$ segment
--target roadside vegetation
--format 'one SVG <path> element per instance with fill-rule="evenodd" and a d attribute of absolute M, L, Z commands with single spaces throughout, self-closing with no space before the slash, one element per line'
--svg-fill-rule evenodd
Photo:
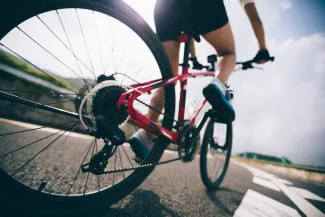
<path fill-rule="evenodd" d="M 270 163 L 280 165 L 284 165 L 290 167 L 294 167 L 304 169 L 316 169 L 325 170 L 325 168 L 323 167 L 316 166 L 312 165 L 306 165 L 296 164 L 294 163 L 286 157 L 280 157 L 265 155 L 257 153 L 251 152 L 243 152 L 245 153 L 240 153 L 235 156 L 242 158 L 255 160 L 266 163 Z"/>
<path fill-rule="evenodd" d="M 60 87 L 67 87 L 72 88 L 72 85 L 68 81 L 63 78 L 46 71 L 46 73 L 50 74 L 53 78 L 50 77 L 41 71 L 26 62 L 15 56 L 1 49 L 0 50 L 0 63 L 2 63 L 9 66 L 31 75 L 42 79 Z M 56 80 L 52 79 L 55 78 Z M 58 80 L 59 82 L 55 81 Z M 62 84 L 58 83 L 61 82 Z"/>

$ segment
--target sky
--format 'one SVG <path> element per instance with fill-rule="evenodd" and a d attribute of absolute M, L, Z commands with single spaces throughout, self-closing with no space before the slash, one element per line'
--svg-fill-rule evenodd
<path fill-rule="evenodd" d="M 235 72 L 229 79 L 229 84 L 235 92 L 235 98 L 233 104 L 236 111 L 236 118 L 234 126 L 233 154 L 249 151 L 281 157 L 285 156 L 295 163 L 325 166 L 325 64 L 325 2 L 321 0 L 256 0 L 257 7 L 264 25 L 266 34 L 267 46 L 271 54 L 275 56 L 275 62 L 263 65 L 264 71 L 255 70 Z M 41 44 L 55 56 L 59 57 L 66 65 L 60 63 L 31 40 L 19 30 L 15 29 L 0 41 L 40 67 L 54 71 L 62 76 L 71 77 L 76 77 L 75 73 L 90 77 L 94 76 L 88 71 L 94 71 L 98 75 L 104 71 L 108 74 L 115 71 L 126 73 L 141 81 L 153 79 L 159 77 L 159 71 L 156 63 L 149 50 L 141 40 L 129 29 L 117 21 L 102 14 L 83 10 L 77 10 L 77 17 L 75 11 L 67 10 L 59 10 L 59 14 L 62 20 L 73 50 L 85 65 L 78 61 L 79 65 L 66 47 L 71 47 L 56 12 L 48 12 L 39 16 L 58 36 L 64 42 L 65 46 L 57 40 L 38 18 L 33 18 L 18 26 L 24 31 Z M 257 51 L 257 43 L 249 22 L 242 8 L 237 0 L 224 0 L 236 42 L 237 60 L 244 60 L 251 59 Z M 142 16 L 154 31 L 153 9 L 155 4 L 155 0 L 146 0 L 145 5 L 142 0 L 124 0 Z M 202 100 L 202 94 L 201 90 L 210 80 L 206 78 L 189 81 L 188 110 L 192 110 L 196 104 Z M 196 45 L 198 60 L 204 64 L 208 55 L 215 53 L 212 47 L 204 40 Z M 78 15 L 82 24 L 82 32 L 78 21 Z M 121 77 L 120 79 L 128 83 L 128 79 Z M 82 33 L 87 42 L 85 47 Z"/>

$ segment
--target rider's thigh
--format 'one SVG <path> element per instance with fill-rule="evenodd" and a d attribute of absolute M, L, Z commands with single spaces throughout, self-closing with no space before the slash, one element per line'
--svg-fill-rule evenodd
<path fill-rule="evenodd" d="M 173 72 L 174 76 L 178 75 L 178 70 L 179 58 L 180 42 L 172 40 L 168 41 L 165 41 L 162 43 L 165 50 L 169 59 Z"/>
<path fill-rule="evenodd" d="M 232 54 L 235 54 L 235 43 L 231 27 L 229 23 L 229 21 L 227 24 L 220 28 L 207 33 L 202 35 L 215 49 L 220 57 L 221 56 Z"/>

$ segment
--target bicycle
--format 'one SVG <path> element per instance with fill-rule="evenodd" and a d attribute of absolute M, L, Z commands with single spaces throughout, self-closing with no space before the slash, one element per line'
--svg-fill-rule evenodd
<path fill-rule="evenodd" d="M 189 40 L 197 35 L 185 34 L 178 39 L 185 44 L 182 74 L 174 77 L 165 52 L 159 40 L 148 25 L 136 12 L 123 2 L 118 0 L 96 0 L 92 1 L 76 0 L 55 0 L 47 2 L 37 0 L 33 0 L 23 7 L 16 7 L 15 3 L 25 4 L 21 1 L 9 3 L 0 10 L 0 20 L 7 20 L 1 25 L 0 32 L 1 40 L 16 27 L 23 32 L 19 24 L 28 19 L 37 16 L 38 20 L 45 22 L 37 15 L 50 11 L 56 11 L 61 21 L 59 10 L 65 8 L 74 8 L 78 17 L 77 8 L 87 9 L 93 12 L 99 12 L 114 18 L 124 24 L 132 30 L 141 38 L 152 54 L 158 65 L 161 78 L 150 81 L 140 82 L 126 75 L 122 75 L 135 82 L 129 85 L 123 85 L 116 83 L 115 76 L 123 74 L 117 71 L 109 76 L 95 77 L 96 84 L 92 84 L 83 77 L 79 77 L 85 84 L 78 92 L 17 53 L 1 41 L 0 45 L 48 76 L 66 89 L 67 93 L 58 92 L 42 87 L 38 87 L 43 90 L 34 93 L 49 94 L 74 102 L 75 111 L 61 109 L 54 107 L 52 103 L 37 102 L 22 96 L 27 90 L 12 90 L 1 88 L 0 93 L 0 99 L 14 104 L 27 105 L 16 109 L 34 108 L 67 118 L 68 122 L 38 127 L 28 130 L 21 130 L 1 133 L 0 137 L 29 133 L 45 128 L 57 128 L 61 130 L 22 146 L 18 146 L 0 155 L 0 160 L 9 158 L 9 163 L 4 167 L 5 162 L 1 161 L 0 174 L 1 185 L 0 192 L 0 204 L 8 208 L 19 207 L 25 215 L 40 216 L 68 216 L 72 214 L 79 215 L 100 212 L 108 206 L 113 204 L 122 199 L 140 185 L 158 164 L 173 162 L 180 159 L 184 162 L 189 162 L 193 161 L 200 147 L 197 142 L 197 138 L 204 125 L 208 121 L 200 154 L 201 177 L 207 188 L 217 188 L 221 183 L 226 173 L 231 152 L 232 142 L 232 124 L 227 115 L 216 111 L 210 110 L 206 112 L 197 128 L 193 124 L 206 103 L 205 99 L 201 106 L 188 121 L 184 118 L 185 109 L 187 79 L 202 76 L 214 76 L 214 66 L 217 61 L 217 55 L 208 56 L 208 62 L 212 65 L 204 67 L 209 71 L 189 73 Z M 64 145 L 70 134 L 74 132 L 81 123 L 88 130 L 81 132 L 92 136 L 92 142 L 82 151 L 77 160 L 83 159 L 80 165 L 69 181 L 65 176 L 72 174 L 70 164 L 66 164 L 68 171 L 62 175 L 53 175 L 52 180 L 48 182 L 39 180 L 41 175 L 25 178 L 22 172 L 33 175 L 39 169 L 27 170 L 26 166 L 49 148 L 66 133 L 69 132 L 57 149 Z M 134 166 L 127 153 L 132 153 L 127 145 L 126 133 L 119 127 L 131 123 L 159 136 L 154 146 L 141 165 Z M 164 113 L 157 111 L 162 114 L 163 118 L 160 124 L 153 122 L 133 106 L 135 101 L 153 110 L 146 102 L 138 99 L 141 95 L 148 93 L 160 87 L 164 87 L 165 98 Z M 226 159 L 216 179 L 211 179 L 208 173 L 208 158 L 219 152 Z M 54 135 L 58 136 L 30 158 L 30 152 L 15 158 L 14 154 Z M 178 158 L 160 162 L 159 161 L 170 142 L 178 144 Z M 223 144 L 213 136 L 215 124 L 224 124 L 226 128 L 226 135 Z M 174 120 L 175 108 L 175 90 L 174 83 L 181 81 L 181 88 L 178 119 Z M 83 189 L 72 189 L 79 176 L 83 176 L 85 184 Z M 254 68 L 252 60 L 242 63 L 238 63 L 243 69 Z M 14 168 L 13 161 L 27 157 L 27 161 Z M 73 52 L 73 46 L 65 46 L 72 52 L 77 63 L 82 64 L 82 60 Z M 64 192 L 60 185 L 63 179 L 67 184 L 67 188 Z M 40 172 L 46 171 L 51 162 L 47 162 Z M 107 182 L 114 183 L 110 185 L 100 183 L 101 177 Z M 96 188 L 90 189 L 88 181 L 96 184 Z M 123 166 L 122 159 L 129 163 L 129 167 Z M 116 168 L 117 157 L 120 162 L 120 168 Z M 51 159 L 55 153 L 50 153 L 47 160 Z M 105 174 L 113 174 L 111 178 L 104 177 Z M 72 95 L 76 96 L 73 100 L 67 96 Z M 25 33 L 28 37 L 35 42 L 32 37 Z M 122 180 L 116 181 L 117 177 Z"/>

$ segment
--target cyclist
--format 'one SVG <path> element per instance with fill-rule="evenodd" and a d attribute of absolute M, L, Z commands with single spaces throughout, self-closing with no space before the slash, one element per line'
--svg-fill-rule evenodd
<path fill-rule="evenodd" d="M 263 24 L 259 16 L 257 9 L 256 10 L 255 0 L 240 0 L 240 2 L 246 13 L 249 19 L 255 34 L 259 46 L 259 50 L 253 59 L 254 63 L 264 63 L 268 61 L 270 57 L 269 53 L 266 46 L 265 38 L 265 34 Z M 197 69 L 199 70 L 203 69 L 203 65 L 198 62 L 196 55 L 194 41 L 192 38 L 190 49 L 191 57 L 190 59 L 193 63 L 193 69 Z"/>
<path fill-rule="evenodd" d="M 205 97 L 215 110 L 226 112 L 235 120 L 235 112 L 232 106 L 228 101 L 225 96 L 227 89 L 225 85 L 231 73 L 234 69 L 236 62 L 235 44 L 231 28 L 223 1 L 224 0 L 157 0 L 154 12 L 154 16 L 157 34 L 161 41 L 168 56 L 173 72 L 174 76 L 178 75 L 179 54 L 180 44 L 177 37 L 182 34 L 186 27 L 186 23 L 190 23 L 191 28 L 205 39 L 214 47 L 220 58 L 218 70 L 216 70 L 216 77 L 202 90 Z M 269 56 L 265 44 L 263 25 L 260 20 L 253 0 L 239 0 L 244 7 L 253 27 L 256 36 L 259 42 L 260 49 L 255 58 L 256 62 L 268 62 Z M 144 129 L 140 129 L 128 140 L 136 156 L 136 160 L 140 161 L 146 157 L 154 142 L 155 136 L 147 132 Z M 150 105 L 157 110 L 162 111 L 164 104 L 164 88 L 159 88 L 153 94 Z M 149 108 L 148 117 L 157 122 L 160 114 Z M 192 57 L 195 57 L 195 50 L 192 48 Z M 179 14 L 185 14 L 186 22 L 184 22 L 184 18 Z"/>

